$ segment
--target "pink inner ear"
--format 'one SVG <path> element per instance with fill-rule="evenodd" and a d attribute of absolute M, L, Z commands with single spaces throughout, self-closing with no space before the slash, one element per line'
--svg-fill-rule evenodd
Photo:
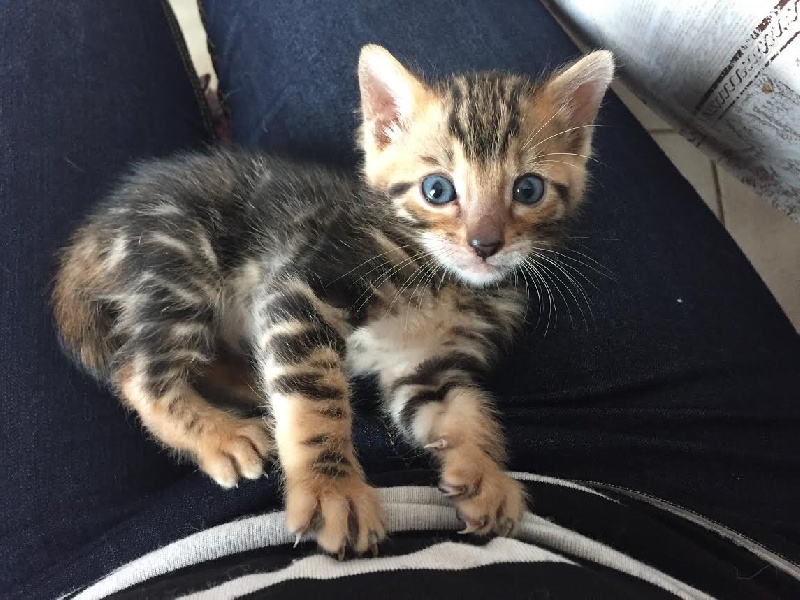
<path fill-rule="evenodd" d="M 362 87 L 362 108 L 365 120 L 370 124 L 371 133 L 378 148 L 383 149 L 391 140 L 391 130 L 399 124 L 401 118 L 396 100 L 383 82 L 373 78 L 369 85 Z"/>
<path fill-rule="evenodd" d="M 596 116 L 599 108 L 600 101 L 602 96 L 598 93 L 600 85 L 595 81 L 591 80 L 578 86 L 576 90 L 571 94 L 571 103 L 572 108 L 571 119 L 574 125 L 583 125 L 591 123 Z"/>
<path fill-rule="evenodd" d="M 401 118 L 396 104 L 392 98 L 387 95 L 382 95 L 371 107 L 373 114 L 373 133 L 377 146 L 382 149 L 391 142 L 390 132 L 399 125 Z"/>
<path fill-rule="evenodd" d="M 382 149 L 396 138 L 396 134 L 406 128 L 406 121 L 410 118 L 418 86 L 415 78 L 390 56 L 373 56 L 369 58 L 362 58 L 359 70 L 359 78 L 361 90 L 362 110 L 368 131 L 378 149 Z"/>

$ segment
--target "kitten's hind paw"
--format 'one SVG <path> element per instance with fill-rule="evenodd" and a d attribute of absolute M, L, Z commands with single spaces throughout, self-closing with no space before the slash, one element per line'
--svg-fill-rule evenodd
<path fill-rule="evenodd" d="M 235 488 L 240 478 L 257 479 L 263 475 L 265 457 L 273 450 L 273 442 L 262 419 L 242 419 L 232 418 L 227 422 L 218 421 L 202 430 L 195 454 L 197 462 L 201 469 L 223 488 Z"/>
<path fill-rule="evenodd" d="M 383 514 L 377 491 L 369 486 L 359 476 L 353 475 L 342 479 L 333 479 L 315 476 L 294 481 L 288 477 L 286 496 L 287 528 L 299 539 L 307 535 L 314 538 L 323 550 L 343 560 L 349 547 L 359 556 L 369 552 L 375 557 L 378 552 L 378 543 L 386 537 Z"/>

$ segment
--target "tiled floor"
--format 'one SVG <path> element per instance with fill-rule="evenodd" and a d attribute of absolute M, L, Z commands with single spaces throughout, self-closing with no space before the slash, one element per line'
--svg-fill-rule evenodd
<path fill-rule="evenodd" d="M 796 329 L 800 330 L 800 225 L 780 213 L 686 141 L 619 82 L 614 85 L 614 90 L 651 134 L 667 155 L 692 184 L 740 246 L 793 322 Z M 180 21 L 196 67 L 201 74 L 212 73 L 211 61 L 208 55 L 205 36 L 197 10 L 196 0 L 170 0 Z"/>
<path fill-rule="evenodd" d="M 648 130 L 659 145 L 706 202 L 739 245 L 786 312 L 796 329 L 800 332 L 800 225 L 778 211 L 722 167 L 714 163 L 677 133 L 621 84 L 615 84 L 615 90 L 631 111 Z"/>

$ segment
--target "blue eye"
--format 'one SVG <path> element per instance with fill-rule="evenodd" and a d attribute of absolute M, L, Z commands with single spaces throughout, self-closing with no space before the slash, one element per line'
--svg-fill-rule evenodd
<path fill-rule="evenodd" d="M 456 195 L 455 189 L 453 183 L 445 177 L 440 175 L 432 175 L 425 177 L 422 181 L 422 191 L 423 195 L 428 202 L 437 205 L 447 204 L 455 199 Z"/>
<path fill-rule="evenodd" d="M 545 188 L 544 180 L 539 176 L 532 174 L 526 174 L 521 176 L 515 181 L 513 189 L 513 199 L 522 204 L 529 205 L 533 205 L 539 202 L 542 198 L 544 194 Z"/>

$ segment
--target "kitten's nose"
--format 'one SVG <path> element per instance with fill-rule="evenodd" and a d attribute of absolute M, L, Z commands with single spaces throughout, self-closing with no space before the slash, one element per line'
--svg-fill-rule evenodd
<path fill-rule="evenodd" d="M 485 239 L 478 238 L 470 240 L 469 244 L 480 258 L 485 259 L 495 254 L 501 247 L 503 243 L 501 239 L 497 238 Z"/>

